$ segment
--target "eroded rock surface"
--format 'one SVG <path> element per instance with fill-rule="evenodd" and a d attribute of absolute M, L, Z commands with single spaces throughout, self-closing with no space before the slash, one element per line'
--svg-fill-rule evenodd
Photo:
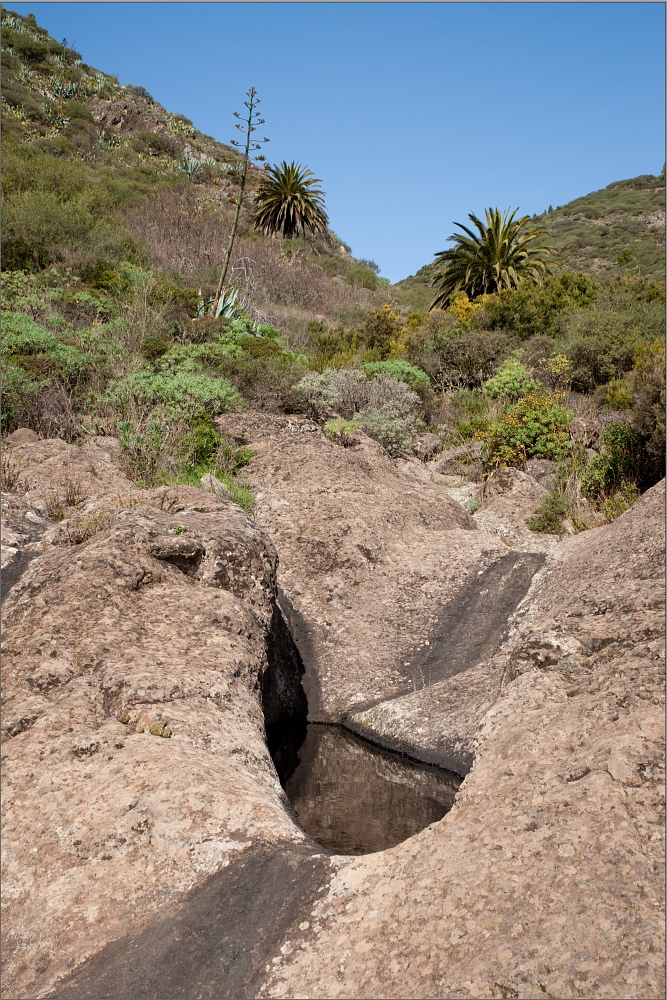
<path fill-rule="evenodd" d="M 236 506 L 197 489 L 137 491 L 112 468 L 105 483 L 103 458 L 95 462 L 86 499 L 70 517 L 45 531 L 40 552 L 6 597 L 3 612 L 3 894 L 4 997 L 36 996 L 86 958 L 172 910 L 177 901 L 252 845 L 304 843 L 304 836 L 291 819 L 264 740 L 261 685 L 271 667 L 267 639 L 275 629 L 276 551 L 269 538 Z M 23 457 L 30 492 L 14 501 L 19 508 L 47 491 L 50 466 L 84 459 L 60 441 L 26 445 Z M 130 507 L 112 504 L 117 486 L 132 500 Z"/>
<path fill-rule="evenodd" d="M 421 645 L 428 642 L 443 607 L 471 580 L 506 554 L 509 547 L 495 534 L 479 530 L 472 516 L 437 484 L 406 475 L 374 441 L 360 434 L 360 444 L 345 449 L 327 440 L 318 426 L 302 418 L 250 413 L 225 417 L 220 423 L 225 431 L 251 447 L 255 455 L 248 469 L 257 487 L 255 518 L 270 535 L 280 552 L 279 583 L 285 598 L 284 606 L 307 667 L 305 682 L 311 718 L 336 721 L 360 707 L 422 685 L 411 666 Z"/>
<path fill-rule="evenodd" d="M 520 517 L 542 488 L 530 478 L 508 476 L 473 519 L 437 482 L 417 482 L 366 439 L 350 450 L 331 444 L 304 419 L 248 414 L 225 419 L 226 428 L 253 447 L 252 475 L 258 485 L 257 523 L 229 501 L 199 489 L 139 491 L 114 466 L 113 447 L 27 440 L 9 446 L 21 461 L 26 491 L 3 496 L 3 516 L 30 557 L 16 574 L 3 605 L 3 997 L 162 997 L 659 997 L 664 995 L 664 482 L 614 523 L 556 543 L 522 530 Z M 311 708 L 334 718 L 346 715 L 425 752 L 474 753 L 474 764 L 446 818 L 392 849 L 358 858 L 328 856 L 296 826 L 267 750 L 264 730 L 295 702 L 300 661 L 279 610 L 283 607 L 303 652 Z M 506 577 L 507 624 L 486 644 L 446 623 L 469 589 L 474 618 L 484 613 L 480 581 L 494 581 Z M 62 521 L 51 521 L 52 493 L 75 480 Z M 527 594 L 511 614 L 512 565 L 525 575 Z M 36 523 L 39 537 L 19 539 L 24 523 Z M 429 685 L 407 684 L 430 667 Z M 449 628 L 451 656 L 437 658 Z"/>
<path fill-rule="evenodd" d="M 349 862 L 339 858 L 337 875 L 309 918 L 318 935 L 290 941 L 291 952 L 274 972 L 262 995 L 272 997 L 637 997 L 657 998 L 664 994 L 664 481 L 613 524 L 562 542 L 506 652 L 506 693 L 491 707 L 479 729 L 476 762 L 448 816 L 396 848 Z"/>

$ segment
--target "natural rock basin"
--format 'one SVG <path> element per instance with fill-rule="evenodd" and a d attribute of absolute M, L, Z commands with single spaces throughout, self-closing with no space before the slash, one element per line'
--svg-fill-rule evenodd
<path fill-rule="evenodd" d="M 457 775 L 437 767 L 422 764 L 403 755 L 383 750 L 357 737 L 340 727 L 309 724 L 303 741 L 287 772 L 280 775 L 283 787 L 297 813 L 299 825 L 315 840 L 334 854 L 359 855 L 388 849 L 442 818 L 450 810 L 462 779 Z"/>

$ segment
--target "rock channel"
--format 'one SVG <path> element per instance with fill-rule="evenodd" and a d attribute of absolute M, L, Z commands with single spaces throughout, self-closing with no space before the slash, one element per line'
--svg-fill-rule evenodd
<path fill-rule="evenodd" d="M 15 441 L 6 448 L 21 471 L 22 490 L 3 496 L 8 590 L 3 595 L 3 997 L 656 997 L 662 995 L 664 687 L 664 482 L 613 524 L 557 543 L 527 531 L 523 522 L 544 486 L 520 474 L 498 484 L 473 517 L 419 463 L 400 469 L 368 438 L 349 450 L 332 444 L 308 420 L 249 413 L 223 419 L 224 430 L 254 450 L 250 471 L 258 491 L 254 522 L 223 497 L 192 488 L 140 491 L 124 478 L 113 461 L 112 441 L 75 448 L 59 441 Z M 467 776 L 448 815 L 395 848 L 358 858 L 328 855 L 296 825 L 268 752 L 265 734 L 302 709 L 302 666 L 310 717 L 344 724 L 421 759 L 447 763 Z M 73 501 L 58 524 L 48 520 L 54 492 Z"/>

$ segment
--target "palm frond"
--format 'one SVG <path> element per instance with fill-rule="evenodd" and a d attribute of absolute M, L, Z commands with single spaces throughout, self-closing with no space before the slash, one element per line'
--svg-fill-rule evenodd
<path fill-rule="evenodd" d="M 324 209 L 324 192 L 316 186 L 322 182 L 313 176 L 311 171 L 293 162 L 289 164 L 284 161 L 281 165 L 269 168 L 257 194 L 255 211 L 253 217 L 254 226 L 266 235 L 273 235 L 280 232 L 286 238 L 290 238 L 307 229 L 314 233 L 325 230 L 328 225 L 328 218 Z"/>
<path fill-rule="evenodd" d="M 464 292 L 471 298 L 509 288 L 516 288 L 524 280 L 537 283 L 549 273 L 548 258 L 551 252 L 547 245 L 531 245 L 546 235 L 546 229 L 538 226 L 528 229 L 531 219 L 526 215 L 515 220 L 517 209 L 503 211 L 489 208 L 485 210 L 485 223 L 471 212 L 468 217 L 476 231 L 460 223 L 454 223 L 462 232 L 451 235 L 450 240 L 454 246 L 435 255 L 439 267 L 430 283 L 439 290 L 430 308 L 447 308 L 457 293 Z"/>

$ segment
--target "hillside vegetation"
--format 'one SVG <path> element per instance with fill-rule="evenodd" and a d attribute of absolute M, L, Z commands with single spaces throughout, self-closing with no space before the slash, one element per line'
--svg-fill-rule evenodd
<path fill-rule="evenodd" d="M 57 263 L 68 264 L 85 282 L 100 285 L 99 274 L 125 261 L 161 272 L 182 287 L 207 290 L 217 282 L 239 183 L 240 153 L 199 132 L 187 118 L 164 110 L 142 86 L 119 86 L 117 79 L 83 63 L 79 54 L 53 39 L 33 21 L 4 10 L 2 23 L 3 233 L 3 268 L 35 271 Z M 355 260 L 341 240 L 329 231 L 321 239 L 297 238 L 286 242 L 266 239 L 249 224 L 253 198 L 264 172 L 251 164 L 235 259 L 234 281 L 251 300 L 251 313 L 261 321 L 278 323 L 298 340 L 315 315 L 346 322 L 357 319 L 374 303 L 373 293 L 384 287 L 373 263 Z"/>
<path fill-rule="evenodd" d="M 658 176 L 647 175 L 613 183 L 605 188 L 533 217 L 534 222 L 545 227 L 548 233 L 546 242 L 553 250 L 556 270 L 578 272 L 595 275 L 633 276 L 665 281 L 665 172 Z M 405 301 L 415 306 L 426 308 L 434 296 L 429 285 L 434 271 L 434 263 L 428 263 L 412 276 L 397 284 Z"/>
<path fill-rule="evenodd" d="M 534 457 L 560 462 L 557 494 L 540 524 L 560 531 L 566 515 L 573 531 L 613 516 L 660 476 L 664 451 L 664 284 L 657 265 L 658 214 L 664 202 L 664 176 L 615 185 L 541 217 L 554 247 L 555 272 L 542 282 L 469 299 L 463 292 L 443 310 L 430 311 L 429 268 L 392 288 L 379 278 L 373 262 L 355 260 L 332 231 L 286 239 L 257 232 L 251 215 L 265 169 L 251 165 L 224 305 L 217 319 L 206 308 L 219 278 L 240 182 L 238 152 L 197 131 L 189 120 L 165 110 L 141 87 L 125 85 L 84 63 L 80 55 L 39 28 L 34 19 L 2 12 L 3 235 L 3 434 L 21 426 L 78 443 L 96 433 L 117 437 L 126 471 L 140 484 L 199 482 L 202 473 L 215 470 L 248 510 L 253 502 L 243 470 L 251 457 L 219 434 L 214 421 L 219 414 L 244 407 L 313 414 L 342 447 L 354 445 L 359 430 L 371 435 L 393 454 L 408 453 L 424 429 L 436 434 L 440 449 L 459 444 L 470 450 L 469 476 L 481 477 L 500 464 L 519 466 Z M 574 432 L 576 418 L 599 429 Z"/>

